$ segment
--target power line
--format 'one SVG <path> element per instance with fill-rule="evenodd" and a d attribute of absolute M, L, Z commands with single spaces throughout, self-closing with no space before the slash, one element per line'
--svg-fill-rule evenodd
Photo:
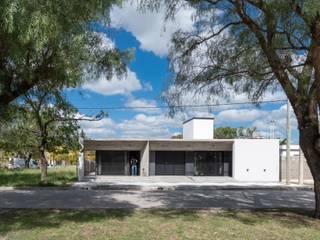
<path fill-rule="evenodd" d="M 254 101 L 239 102 L 227 103 L 210 104 L 192 105 L 170 105 L 150 106 L 145 106 L 135 107 L 125 106 L 105 107 L 80 107 L 77 109 L 86 110 L 122 110 L 141 109 L 156 109 L 175 108 L 193 108 L 212 107 L 226 106 L 235 105 L 256 104 L 272 103 L 283 102 L 288 101 L 285 99 L 283 100 L 270 100 L 254 102 Z"/>

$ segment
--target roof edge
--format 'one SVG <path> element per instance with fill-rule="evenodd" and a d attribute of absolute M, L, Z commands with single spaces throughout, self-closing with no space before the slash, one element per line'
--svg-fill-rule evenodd
<path fill-rule="evenodd" d="M 184 121 L 183 124 L 184 124 L 190 121 L 197 119 L 212 120 L 216 119 L 213 117 L 193 117 L 189 119 Z"/>

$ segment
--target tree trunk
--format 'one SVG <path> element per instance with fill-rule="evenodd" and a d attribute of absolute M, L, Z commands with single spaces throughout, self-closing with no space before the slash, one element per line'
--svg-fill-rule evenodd
<path fill-rule="evenodd" d="M 315 208 L 314 217 L 320 219 L 320 158 L 319 145 L 318 147 L 319 141 L 319 137 L 318 126 L 312 126 L 314 127 L 309 126 L 309 127 L 301 129 L 300 130 L 300 145 L 306 159 L 314 180 L 315 203 Z"/>
<path fill-rule="evenodd" d="M 42 146 L 41 145 L 39 150 L 40 154 L 40 160 L 41 176 L 41 183 L 42 183 L 46 184 L 47 182 L 47 162 L 45 154 L 45 148 Z"/>

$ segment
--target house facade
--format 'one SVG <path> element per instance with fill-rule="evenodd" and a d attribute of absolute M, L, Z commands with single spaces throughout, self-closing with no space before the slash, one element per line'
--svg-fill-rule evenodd
<path fill-rule="evenodd" d="M 214 139 L 214 119 L 210 118 L 193 118 L 183 123 L 183 139 L 152 139 L 139 140 L 135 139 L 117 140 L 83 140 L 83 151 L 95 152 L 95 159 L 93 168 L 88 164 L 83 153 L 79 158 L 79 180 L 88 175 L 120 175 L 127 176 L 131 174 L 131 169 L 132 159 L 137 159 L 138 176 L 182 175 L 189 176 L 227 176 L 239 181 L 270 182 L 279 182 L 279 140 L 275 139 Z"/>

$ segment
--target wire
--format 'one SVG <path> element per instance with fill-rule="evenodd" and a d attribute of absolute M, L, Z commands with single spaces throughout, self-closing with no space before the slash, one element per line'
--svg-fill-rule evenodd
<path fill-rule="evenodd" d="M 239 102 L 228 103 L 214 104 L 191 105 L 169 105 L 151 106 L 131 107 L 122 106 L 110 107 L 78 107 L 78 109 L 85 110 L 121 110 L 140 109 L 155 109 L 174 108 L 192 108 L 211 107 L 215 107 L 224 106 L 235 105 L 254 104 L 274 103 L 287 101 L 286 99 L 280 100 L 282 99 L 278 100 L 270 100 L 254 102 L 253 101 Z"/>

